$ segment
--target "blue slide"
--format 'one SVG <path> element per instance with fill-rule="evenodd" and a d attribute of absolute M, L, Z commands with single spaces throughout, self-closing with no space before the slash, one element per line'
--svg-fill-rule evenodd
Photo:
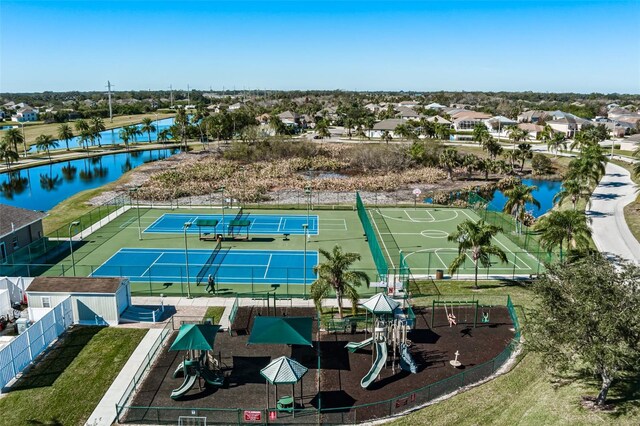
<path fill-rule="evenodd" d="M 403 370 L 408 371 L 414 374 L 417 373 L 417 366 L 410 353 L 409 352 L 408 347 L 406 343 L 401 343 L 400 352 L 401 356 L 400 361 L 400 365 Z"/>
<path fill-rule="evenodd" d="M 376 346 L 376 358 L 371 368 L 367 374 L 362 378 L 361 383 L 362 388 L 366 388 L 377 378 L 380 373 L 386 362 L 387 356 L 387 346 L 386 341 L 383 337 L 383 339 L 375 342 Z"/>

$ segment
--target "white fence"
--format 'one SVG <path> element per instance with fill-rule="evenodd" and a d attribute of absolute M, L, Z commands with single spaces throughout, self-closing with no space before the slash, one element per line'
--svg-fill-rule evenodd
<path fill-rule="evenodd" d="M 59 336 L 73 323 L 73 315 L 70 296 L 57 305 L 48 313 L 39 320 L 32 324 L 25 332 L 20 335 L 9 344 L 0 350 L 0 390 L 4 387 L 20 373 L 39 355 Z"/>

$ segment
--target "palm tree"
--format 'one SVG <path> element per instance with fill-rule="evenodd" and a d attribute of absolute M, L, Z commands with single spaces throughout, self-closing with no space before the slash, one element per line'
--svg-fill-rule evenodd
<path fill-rule="evenodd" d="M 129 125 L 122 128 L 127 132 L 129 141 L 137 142 L 137 137 L 142 135 L 142 131 L 135 125 Z"/>
<path fill-rule="evenodd" d="M 59 147 L 58 141 L 54 139 L 51 135 L 43 135 L 45 134 L 37 136 L 36 140 L 36 148 L 38 152 L 44 150 L 47 152 L 50 162 L 51 160 L 50 149 Z"/>
<path fill-rule="evenodd" d="M 483 141 L 482 146 L 484 150 L 488 153 L 491 159 L 495 160 L 497 156 L 503 152 L 503 149 L 499 142 L 494 139 L 493 137 L 489 137 Z"/>
<path fill-rule="evenodd" d="M 2 141 L 8 145 L 13 146 L 13 151 L 18 152 L 18 145 L 24 143 L 24 139 L 22 134 L 19 129 L 13 128 L 6 131 L 3 137 Z"/>
<path fill-rule="evenodd" d="M 98 142 L 99 147 L 101 147 L 101 139 L 102 137 L 101 132 L 105 131 L 106 129 L 103 119 L 100 117 L 94 117 L 91 121 L 90 129 L 92 133 L 93 137 L 93 140 L 97 140 Z"/>
<path fill-rule="evenodd" d="M 69 142 L 73 137 L 74 136 L 70 125 L 66 123 L 62 123 L 58 128 L 58 132 L 57 135 L 60 140 L 64 140 L 66 144 L 66 150 L 69 151 Z"/>
<path fill-rule="evenodd" d="M 457 150 L 454 148 L 445 148 L 439 158 L 441 166 L 445 168 L 449 180 L 453 180 L 453 169 L 460 165 L 460 159 Z"/>
<path fill-rule="evenodd" d="M 170 138 L 171 137 L 171 133 L 170 130 L 165 128 L 165 129 L 160 130 L 158 133 L 158 142 L 162 143 L 166 143 Z"/>
<path fill-rule="evenodd" d="M 11 164 L 19 159 L 19 154 L 10 144 L 6 142 L 2 142 L 0 145 L 0 159 L 4 160 L 6 164 L 7 169 L 10 170 Z"/>
<path fill-rule="evenodd" d="M 473 139 L 480 144 L 481 144 L 487 139 L 491 136 L 485 124 L 481 122 L 479 122 L 474 126 L 473 133 Z"/>
<path fill-rule="evenodd" d="M 534 198 L 532 192 L 538 189 L 536 186 L 528 186 L 520 183 L 509 189 L 504 191 L 504 195 L 508 198 L 503 211 L 512 215 L 516 222 L 516 231 L 520 234 L 522 231 L 522 223 L 524 219 L 526 211 L 526 204 L 531 204 L 539 208 L 540 204 L 538 200 Z"/>
<path fill-rule="evenodd" d="M 318 274 L 318 279 L 311 285 L 311 294 L 317 308 L 319 311 L 321 308 L 321 303 L 322 299 L 328 297 L 332 289 L 335 293 L 338 306 L 339 317 L 343 318 L 343 298 L 346 297 L 351 301 L 353 310 L 355 311 L 359 296 L 356 287 L 358 287 L 364 282 L 368 287 L 370 280 L 365 272 L 348 270 L 354 262 L 358 261 L 362 258 L 359 253 L 349 252 L 344 253 L 339 245 L 335 245 L 331 253 L 325 250 L 320 248 L 319 251 L 327 260 L 314 267 L 314 273 Z"/>
<path fill-rule="evenodd" d="M 521 172 L 523 172 L 524 168 L 525 162 L 527 159 L 531 159 L 533 156 L 532 148 L 531 144 L 527 143 L 520 143 L 517 148 L 516 151 L 521 161 Z"/>
<path fill-rule="evenodd" d="M 640 161 L 638 161 L 638 163 L 637 161 L 633 167 L 633 170 L 634 174 L 636 177 L 640 177 Z M 636 158 L 637 158 L 640 160 L 640 148 L 637 148 L 634 152 L 633 156 Z"/>
<path fill-rule="evenodd" d="M 123 141 L 127 150 L 129 149 L 129 145 L 128 145 L 130 137 L 130 134 L 128 130 L 127 129 L 128 126 L 125 126 L 120 130 L 118 134 L 120 139 Z"/>
<path fill-rule="evenodd" d="M 492 239 L 503 229 L 493 225 L 487 224 L 482 220 L 477 223 L 471 220 L 467 220 L 457 225 L 457 230 L 448 237 L 449 241 L 458 242 L 458 255 L 449 266 L 449 272 L 452 276 L 464 263 L 469 255 L 474 263 L 475 280 L 474 281 L 474 288 L 478 290 L 478 274 L 479 264 L 486 268 L 491 267 L 491 255 L 497 256 L 502 263 L 507 262 L 507 257 L 503 250 L 496 246 L 492 245 Z"/>
<path fill-rule="evenodd" d="M 88 146 L 90 141 L 92 140 L 93 136 L 92 132 L 89 130 L 82 130 L 80 133 L 79 137 L 79 141 L 81 145 L 82 146 L 86 149 L 88 150 Z"/>
<path fill-rule="evenodd" d="M 566 199 L 570 199 L 573 206 L 573 210 L 576 210 L 578 200 L 583 199 L 589 204 L 591 193 L 591 189 L 586 181 L 581 179 L 565 179 L 562 184 L 560 191 L 553 197 L 553 202 L 561 205 Z"/>
<path fill-rule="evenodd" d="M 316 123 L 315 130 L 319 138 L 322 140 L 325 138 L 330 137 L 330 133 L 328 124 L 326 120 L 325 119 L 321 119 Z"/>
<path fill-rule="evenodd" d="M 563 253 L 563 243 L 566 242 L 567 250 L 584 250 L 588 248 L 590 244 L 591 230 L 587 223 L 587 217 L 584 212 L 575 210 L 564 210 L 566 211 L 553 210 L 548 214 L 539 219 L 535 227 L 536 230 L 541 232 L 540 237 L 541 244 L 546 250 L 551 251 L 557 247 L 560 249 L 560 258 L 562 261 Z"/>
<path fill-rule="evenodd" d="M 547 141 L 547 149 L 554 152 L 556 157 L 558 156 L 558 152 L 560 148 L 567 149 L 567 142 L 565 137 L 563 133 L 558 132 L 553 134 Z"/>
<path fill-rule="evenodd" d="M 484 173 L 485 179 L 486 180 L 488 180 L 489 174 L 490 173 L 495 170 L 496 167 L 494 161 L 488 158 L 480 158 L 476 160 L 475 166 L 476 170 L 480 172 Z"/>
<path fill-rule="evenodd" d="M 509 136 L 513 143 L 512 149 L 515 151 L 516 149 L 516 144 L 521 141 L 527 138 L 528 134 L 528 130 L 520 129 L 517 125 L 513 125 L 508 128 L 508 132 Z M 513 161 L 515 159 L 512 155 L 512 168 L 513 166 Z"/>
<path fill-rule="evenodd" d="M 461 161 L 461 165 L 465 168 L 467 175 L 470 177 L 473 172 L 473 171 L 478 169 L 478 163 L 479 159 L 476 155 L 472 154 L 467 154 L 462 157 Z"/>
<path fill-rule="evenodd" d="M 606 172 L 606 164 L 608 160 L 604 154 L 602 148 L 598 144 L 583 146 L 579 155 L 569 163 L 569 170 L 566 176 L 567 179 L 575 179 L 587 181 L 591 185 L 595 186 Z"/>
<path fill-rule="evenodd" d="M 151 132 L 155 132 L 156 131 L 156 127 L 153 123 L 152 119 L 148 117 L 146 117 L 142 119 L 142 123 L 140 129 L 141 133 L 147 133 L 148 137 L 148 143 L 151 143 L 151 138 L 150 136 Z"/>

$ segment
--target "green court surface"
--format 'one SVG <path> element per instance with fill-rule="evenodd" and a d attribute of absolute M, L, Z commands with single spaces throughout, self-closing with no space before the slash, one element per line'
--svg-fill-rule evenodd
<path fill-rule="evenodd" d="M 447 237 L 456 230 L 456 225 L 467 219 L 477 221 L 481 218 L 471 209 L 440 208 L 408 208 L 368 209 L 368 214 L 377 234 L 381 237 L 380 245 L 391 269 L 400 267 L 399 249 L 402 251 L 414 277 L 434 276 L 437 270 L 443 270 L 446 276 L 449 266 L 458 253 L 458 243 L 448 241 Z M 492 264 L 489 268 L 479 267 L 479 278 L 494 277 L 522 277 L 541 272 L 542 266 L 534 255 L 523 250 L 503 234 L 498 234 L 494 239 L 494 244 L 506 252 L 508 263 L 502 263 L 496 258 L 492 258 Z M 466 277 L 474 274 L 474 264 L 468 255 L 467 260 L 454 277 Z"/>

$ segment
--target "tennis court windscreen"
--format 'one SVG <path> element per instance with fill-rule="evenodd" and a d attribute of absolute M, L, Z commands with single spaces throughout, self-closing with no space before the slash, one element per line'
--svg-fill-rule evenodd
<path fill-rule="evenodd" d="M 377 271 L 381 279 L 386 279 L 388 269 L 388 265 L 378 242 L 377 238 L 363 202 L 358 192 L 356 192 L 356 205 L 358 216 L 362 224 Z"/>
<path fill-rule="evenodd" d="M 211 254 L 199 272 L 197 276 L 197 285 L 203 282 L 204 277 L 211 269 L 217 256 L 221 249 L 222 242 L 218 241 L 216 245 Z"/>

